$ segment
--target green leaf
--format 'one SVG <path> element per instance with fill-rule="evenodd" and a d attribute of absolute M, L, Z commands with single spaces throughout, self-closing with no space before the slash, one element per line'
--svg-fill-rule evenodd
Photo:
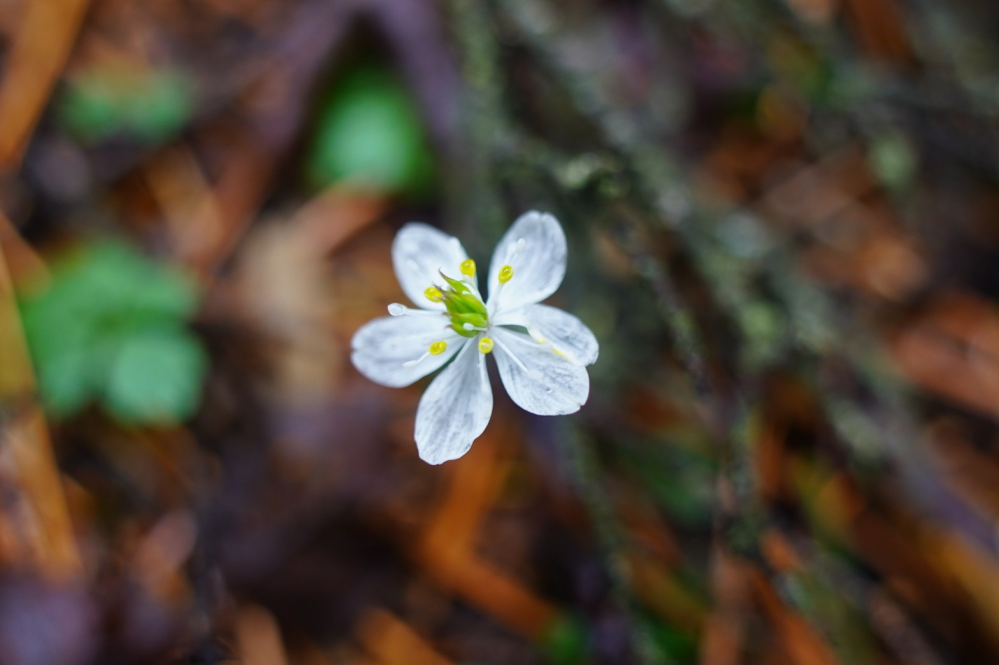
<path fill-rule="evenodd" d="M 184 331 L 184 322 L 197 308 L 198 296 L 193 280 L 173 268 L 152 262 L 129 246 L 118 242 L 102 242 L 91 246 L 54 265 L 49 287 L 22 302 L 22 316 L 44 403 L 51 415 L 61 418 L 71 416 L 92 401 L 99 400 L 115 415 L 131 423 L 180 420 L 193 412 L 204 369 L 204 357 L 194 338 Z M 178 361 L 167 366 L 150 365 L 144 377 L 154 388 L 136 383 L 133 372 L 143 361 L 142 350 L 150 346 L 152 340 L 167 349 L 165 358 Z"/>
<path fill-rule="evenodd" d="M 585 623 L 580 619 L 567 615 L 563 615 L 555 620 L 544 633 L 541 639 L 541 646 L 549 661 L 558 665 L 570 665 L 585 662 L 589 649 L 589 632 Z"/>
<path fill-rule="evenodd" d="M 885 187 L 891 190 L 898 191 L 907 189 L 911 184 L 916 174 L 918 163 L 918 156 L 912 143 L 904 133 L 894 130 L 883 132 L 876 137 L 870 146 L 869 153 L 869 162 L 874 173 Z"/>
<path fill-rule="evenodd" d="M 186 80 L 173 73 L 164 72 L 154 75 L 149 81 L 147 94 L 137 96 L 129 105 L 126 125 L 135 136 L 153 144 L 160 143 L 177 132 L 186 124 L 192 113 L 193 101 L 190 86 Z"/>
<path fill-rule="evenodd" d="M 93 145 L 117 135 L 151 144 L 159 143 L 176 133 L 188 122 L 193 110 L 192 86 L 181 74 L 167 70 L 123 70 L 119 68 L 94 68 L 76 77 L 69 85 L 59 100 L 58 118 L 62 126 L 84 144 Z"/>
<path fill-rule="evenodd" d="M 100 386 L 95 379 L 93 357 L 83 349 L 69 349 L 58 355 L 50 357 L 40 366 L 38 377 L 45 405 L 49 412 L 58 417 L 65 417 L 83 408 L 96 394 Z"/>
<path fill-rule="evenodd" d="M 191 417 L 198 405 L 201 382 L 207 366 L 207 360 L 201 348 L 191 335 L 179 330 L 172 333 L 156 333 L 128 338 L 118 352 L 111 369 L 106 389 L 107 406 L 116 417 L 125 422 L 134 423 L 171 423 Z"/>
<path fill-rule="evenodd" d="M 119 123 L 116 101 L 104 90 L 96 86 L 80 86 L 69 90 L 62 102 L 58 114 L 61 125 L 83 142 L 89 144 L 98 142 L 113 135 Z"/>
<path fill-rule="evenodd" d="M 383 192 L 419 194 L 426 190 L 433 177 L 433 158 L 425 139 L 421 119 L 414 103 L 405 88 L 390 71 L 366 67 L 351 72 L 341 80 L 321 110 L 317 130 L 307 158 L 306 175 L 310 185 L 317 188 L 344 181 Z"/>
<path fill-rule="evenodd" d="M 644 622 L 651 635 L 653 641 L 665 662 L 676 663 L 688 663 L 696 661 L 697 645 L 694 637 L 653 619 L 648 619 Z"/>

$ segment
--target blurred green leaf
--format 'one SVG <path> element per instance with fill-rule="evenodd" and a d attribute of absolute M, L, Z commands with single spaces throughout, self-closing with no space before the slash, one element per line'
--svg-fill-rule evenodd
<path fill-rule="evenodd" d="M 55 266 L 47 289 L 24 300 L 22 308 L 26 335 L 38 373 L 40 389 L 48 411 L 55 417 L 68 417 L 95 400 L 103 402 L 120 420 L 135 423 L 185 419 L 193 412 L 206 364 L 204 355 L 197 342 L 184 328 L 184 323 L 195 311 L 198 297 L 192 280 L 179 272 L 151 261 L 124 244 L 107 242 L 94 245 Z"/>
<path fill-rule="evenodd" d="M 785 323 L 780 310 L 764 300 L 747 300 L 745 304 L 737 310 L 738 323 L 744 338 L 744 347 L 743 354 L 749 367 L 759 367 L 775 360 L 784 349 L 785 333 Z"/>
<path fill-rule="evenodd" d="M 129 127 L 139 137 L 151 143 L 158 143 L 168 138 L 182 128 L 191 116 L 193 101 L 190 86 L 186 80 L 174 74 L 162 73 L 153 76 L 148 82 L 146 94 L 138 96 L 132 101 L 128 109 L 131 113 Z"/>
<path fill-rule="evenodd" d="M 578 618 L 567 615 L 563 615 L 554 621 L 541 638 L 542 647 L 550 662 L 560 665 L 569 665 L 585 662 L 589 649 L 589 632 L 585 623 Z"/>
<path fill-rule="evenodd" d="M 408 92 L 391 72 L 366 66 L 352 72 L 341 80 L 321 109 L 318 125 L 307 159 L 306 174 L 309 185 L 318 188 L 344 181 L 379 191 L 418 194 L 425 192 L 433 179 L 434 161 L 424 135 L 422 122 L 416 107 Z"/>
<path fill-rule="evenodd" d="M 891 130 L 879 134 L 872 142 L 869 149 L 869 162 L 874 173 L 885 187 L 892 190 L 903 190 L 908 188 L 916 174 L 918 159 L 915 149 L 906 135 L 899 131 Z"/>
<path fill-rule="evenodd" d="M 39 368 L 39 379 L 46 403 L 51 413 L 57 416 L 63 416 L 77 411 L 82 408 L 94 397 L 97 387 L 94 377 L 92 358 L 83 348 L 67 348 L 52 360 Z"/>
<path fill-rule="evenodd" d="M 659 651 L 661 658 L 670 663 L 694 663 L 697 659 L 697 642 L 695 637 L 653 619 L 647 619 L 645 623 L 650 633 L 653 642 Z"/>
<path fill-rule="evenodd" d="M 152 144 L 161 142 L 181 129 L 189 121 L 193 106 L 192 87 L 186 79 L 176 72 L 165 70 L 157 71 L 98 68 L 84 73 L 72 81 L 59 103 L 58 116 L 60 123 L 79 140 L 85 144 L 95 144 L 117 135 Z"/>
<path fill-rule="evenodd" d="M 182 331 L 169 333 L 157 333 L 126 338 L 117 354 L 108 379 L 106 396 L 109 409 L 120 420 L 131 423 L 168 422 L 189 417 L 197 407 L 201 378 L 206 368 L 206 358 L 201 348 L 192 336 Z"/>

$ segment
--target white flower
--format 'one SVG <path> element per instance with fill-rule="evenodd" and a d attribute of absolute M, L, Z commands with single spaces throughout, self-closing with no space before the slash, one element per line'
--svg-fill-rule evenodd
<path fill-rule="evenodd" d="M 434 465 L 462 456 L 486 427 L 494 405 L 485 365 L 486 355 L 495 355 L 501 380 L 514 402 L 526 410 L 539 415 L 559 415 L 577 412 L 589 395 L 589 378 L 585 367 L 598 359 L 598 343 L 591 331 L 576 316 L 539 303 L 557 290 L 565 274 L 567 255 L 566 235 L 552 215 L 530 212 L 518 218 L 494 251 L 488 276 L 488 301 L 482 298 L 474 261 L 469 259 L 459 240 L 425 224 L 409 223 L 398 232 L 392 247 L 394 269 L 402 289 L 419 310 L 396 303 L 389 305 L 390 316 L 376 319 L 361 327 L 352 339 L 352 361 L 359 371 L 374 382 L 391 387 L 405 387 L 452 361 L 432 382 L 418 404 L 414 436 L 422 459 Z"/>

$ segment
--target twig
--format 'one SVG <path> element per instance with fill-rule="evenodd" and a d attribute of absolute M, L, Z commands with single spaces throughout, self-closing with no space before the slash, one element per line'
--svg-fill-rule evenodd
<path fill-rule="evenodd" d="M 56 578 L 71 578 L 80 572 L 81 563 L 64 494 L 44 418 L 35 398 L 35 381 L 16 303 L 16 297 L 5 258 L 4 245 L 0 242 L 0 347 L 3 351 L 3 361 L 0 365 L 0 406 L 6 414 L 2 426 L 2 446 L 0 450 L 0 489 L 7 495 L 0 507 L 0 531 L 3 535 L 0 559 L 35 566 L 44 573 Z"/>
<path fill-rule="evenodd" d="M 3 128 L 0 132 L 0 173 L 9 172 L 17 169 L 31 134 L 43 111 L 71 50 L 90 0 L 47 0 L 27 3 L 24 24 L 19 31 L 6 66 L 3 84 L 0 88 L 0 116 L 3 120 Z"/>
<path fill-rule="evenodd" d="M 642 623 L 636 611 L 636 598 L 631 588 L 622 532 L 615 517 L 613 508 L 600 479 L 600 466 L 592 443 L 585 434 L 571 424 L 562 422 L 557 440 L 562 449 L 563 458 L 567 460 L 573 475 L 573 479 L 586 507 L 596 535 L 597 541 L 606 558 L 606 566 L 612 581 L 612 592 L 618 604 L 627 616 L 634 655 L 639 663 L 650 665 L 663 662 L 649 632 Z"/>
<path fill-rule="evenodd" d="M 464 101 L 467 108 L 468 128 L 467 160 L 458 159 L 455 164 L 469 171 L 465 178 L 456 172 L 455 183 L 470 181 L 467 193 L 455 188 L 455 198 L 463 203 L 461 211 L 469 238 L 480 246 L 486 246 L 498 240 L 505 226 L 503 209 L 496 189 L 492 156 L 496 148 L 497 139 L 504 131 L 505 123 L 502 111 L 502 90 L 498 65 L 498 46 L 485 4 L 474 0 L 452 0 L 450 5 L 457 38 L 461 47 L 464 78 L 468 85 Z"/>

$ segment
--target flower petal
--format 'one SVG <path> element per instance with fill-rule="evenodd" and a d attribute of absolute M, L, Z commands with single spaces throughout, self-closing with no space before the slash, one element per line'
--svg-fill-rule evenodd
<path fill-rule="evenodd" d="M 567 245 L 564 233 L 558 221 L 552 215 L 536 212 L 528 212 L 518 218 L 504 236 L 495 250 L 491 261 L 488 284 L 490 312 L 514 308 L 539 302 L 554 293 L 564 278 L 567 258 Z M 506 265 L 513 267 L 513 277 L 501 287 L 498 280 L 499 272 Z"/>
<path fill-rule="evenodd" d="M 579 319 L 573 315 L 560 309 L 544 305 L 530 305 L 516 310 L 500 312 L 494 321 L 494 325 L 515 325 L 527 328 L 532 337 L 539 343 L 547 343 L 574 362 L 580 365 L 586 366 L 595 363 L 599 353 L 599 345 L 591 330 Z"/>
<path fill-rule="evenodd" d="M 421 459 L 431 464 L 439 464 L 462 456 L 471 446 L 473 442 L 485 429 L 490 419 L 493 406 L 493 398 L 486 371 L 485 358 L 477 349 L 475 343 L 468 343 L 452 364 L 445 369 L 430 385 L 421 399 L 418 407 L 415 426 L 415 438 Z"/>
<path fill-rule="evenodd" d="M 392 255 L 395 273 L 402 289 L 413 303 L 423 309 L 445 310 L 443 303 L 433 303 L 424 296 L 424 292 L 428 287 L 444 283 L 439 274 L 441 270 L 450 277 L 458 279 L 462 277 L 460 266 L 468 257 L 458 239 L 428 225 L 420 223 L 408 223 L 398 232 L 393 242 Z"/>
<path fill-rule="evenodd" d="M 361 327 L 353 336 L 351 360 L 360 373 L 375 382 L 388 387 L 405 387 L 439 368 L 459 351 L 465 340 L 448 328 L 448 319 L 443 316 L 427 314 L 383 317 L 375 319 Z M 429 355 L 418 363 L 406 366 L 408 362 L 417 360 L 427 353 L 430 345 L 439 340 L 448 341 L 447 349 L 439 355 Z"/>
<path fill-rule="evenodd" d="M 494 352 L 502 381 L 511 398 L 522 408 L 537 415 L 562 415 L 575 412 L 586 402 L 589 392 L 589 378 L 585 367 L 572 362 L 554 352 L 550 344 L 538 344 L 528 336 L 500 328 L 494 328 L 491 333 L 496 344 Z"/>

